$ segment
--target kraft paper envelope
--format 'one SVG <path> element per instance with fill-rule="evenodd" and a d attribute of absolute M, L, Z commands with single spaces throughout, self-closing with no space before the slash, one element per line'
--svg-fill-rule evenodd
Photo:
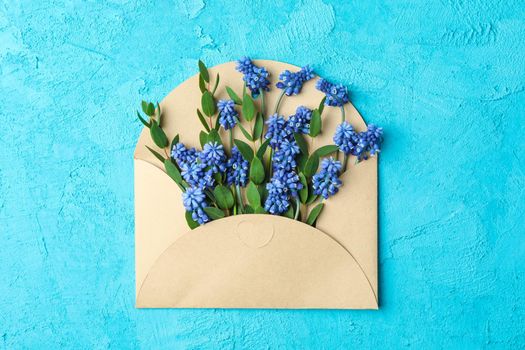
<path fill-rule="evenodd" d="M 215 308 L 378 309 L 377 262 L 377 159 L 373 158 L 355 165 L 355 159 L 350 159 L 348 169 L 341 177 L 343 184 L 338 194 L 328 199 L 315 228 L 301 222 L 273 215 L 237 215 L 210 222 L 193 230 L 187 227 L 180 189 L 164 171 L 163 165 L 149 152 L 145 146 L 157 149 L 150 138 L 149 130 L 145 129 L 140 136 L 135 153 L 136 303 L 138 308 Z M 196 115 L 201 99 L 197 74 L 174 89 L 161 103 L 163 128 L 170 139 L 179 133 L 181 141 L 189 147 L 199 147 L 199 133 L 202 127 Z M 294 114 L 296 107 L 300 105 L 315 109 L 324 95 L 314 88 L 317 78 L 306 83 L 299 95 L 284 98 L 279 114 L 287 116 Z M 220 85 L 216 95 L 218 99 L 228 99 L 224 86 L 229 86 L 241 95 L 243 86 L 242 75 L 235 70 L 235 62 L 230 62 L 209 69 L 212 80 L 220 73 Z M 323 115 L 323 132 L 309 146 L 311 151 L 327 144 L 333 144 L 332 137 L 336 127 L 341 122 L 340 109 L 326 106 Z M 286 69 L 297 71 L 299 67 L 275 61 L 258 60 L 255 64 L 266 67 L 271 74 L 272 88 L 266 96 L 266 111 L 271 111 L 281 91 L 274 87 L 280 72 Z M 347 120 L 359 131 L 367 129 L 363 119 L 350 103 L 345 108 Z M 240 133 L 234 137 L 245 140 Z"/>

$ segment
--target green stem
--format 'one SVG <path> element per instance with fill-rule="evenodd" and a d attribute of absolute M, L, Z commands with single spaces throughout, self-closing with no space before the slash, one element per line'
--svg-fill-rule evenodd
<path fill-rule="evenodd" d="M 265 117 L 265 95 L 263 90 L 261 89 L 260 88 L 261 100 L 261 113 L 264 123 Z M 260 140 L 262 144 L 263 141 L 263 137 L 264 133 L 265 132 L 261 133 Z M 264 126 L 263 127 L 264 129 Z"/>
<path fill-rule="evenodd" d="M 298 220 L 300 211 L 300 204 L 301 206 L 300 202 L 299 197 L 296 197 L 296 211 L 295 213 L 294 220 Z"/>
<path fill-rule="evenodd" d="M 240 210 L 241 214 L 244 213 L 244 206 L 241 194 L 240 187 L 241 186 L 237 185 L 235 187 L 236 197 L 237 195 L 237 200 L 240 206 Z"/>
<path fill-rule="evenodd" d="M 343 160 L 344 158 L 343 163 L 343 173 L 345 172 L 347 168 L 348 158 L 349 158 L 348 155 L 345 154 Z"/>
<path fill-rule="evenodd" d="M 344 105 L 341 106 L 342 122 L 344 122 L 346 118 L 345 117 L 345 112 Z"/>
<path fill-rule="evenodd" d="M 278 112 L 280 105 L 285 94 L 285 91 L 283 90 L 277 101 L 274 112 L 274 114 Z"/>
<path fill-rule="evenodd" d="M 230 148 L 230 152 L 233 148 L 233 143 L 234 145 L 233 138 L 233 128 L 229 130 L 229 136 Z"/>
<path fill-rule="evenodd" d="M 272 166 L 273 150 L 270 146 L 269 149 L 270 151 L 269 155 L 268 172 L 269 176 L 268 179 L 271 179 L 272 175 Z"/>

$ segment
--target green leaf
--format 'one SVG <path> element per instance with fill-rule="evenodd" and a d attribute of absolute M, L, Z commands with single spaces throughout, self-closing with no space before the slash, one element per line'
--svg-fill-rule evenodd
<path fill-rule="evenodd" d="M 302 134 L 296 133 L 294 133 L 294 138 L 301 151 L 303 154 L 308 155 L 308 145 L 305 140 Z"/>
<path fill-rule="evenodd" d="M 263 165 L 262 161 L 258 158 L 256 157 L 255 156 L 251 162 L 250 171 L 250 180 L 256 184 L 261 184 L 264 180 L 265 174 Z"/>
<path fill-rule="evenodd" d="M 147 146 L 146 147 L 157 159 L 163 163 L 164 163 L 165 159 L 163 156 L 156 151 L 151 148 Z"/>
<path fill-rule="evenodd" d="M 314 152 L 308 159 L 304 167 L 304 171 L 303 172 L 306 177 L 312 177 L 316 172 L 319 165 L 319 156 L 318 154 Z"/>
<path fill-rule="evenodd" d="M 314 194 L 312 190 L 309 194 L 308 198 L 306 202 L 307 206 L 308 205 L 314 202 L 318 199 L 319 196 Z"/>
<path fill-rule="evenodd" d="M 209 74 L 206 65 L 200 60 L 199 59 L 198 64 L 200 74 L 202 77 L 204 81 L 209 82 Z"/>
<path fill-rule="evenodd" d="M 201 131 L 199 135 L 199 139 L 201 147 L 204 147 L 208 140 L 208 134 L 206 132 L 202 131 Z"/>
<path fill-rule="evenodd" d="M 216 199 L 217 205 L 222 209 L 228 209 L 233 207 L 234 203 L 234 198 L 232 193 L 230 189 L 227 187 L 223 185 L 220 185 L 216 186 L 213 192 Z"/>
<path fill-rule="evenodd" d="M 143 118 L 142 117 L 138 111 L 137 110 L 137 115 L 139 119 L 142 123 L 145 126 L 149 128 L 150 126 L 149 122 L 147 121 Z"/>
<path fill-rule="evenodd" d="M 142 110 L 147 116 L 148 106 L 148 102 L 147 102 L 143 100 L 142 100 L 141 104 Z"/>
<path fill-rule="evenodd" d="M 159 126 L 163 127 L 162 126 L 162 116 L 160 104 L 157 102 L 158 118 L 158 122 Z"/>
<path fill-rule="evenodd" d="M 203 78 L 202 79 L 202 75 L 199 74 L 199 88 L 201 92 L 202 93 L 203 93 L 207 90 L 206 85 Z"/>
<path fill-rule="evenodd" d="M 192 217 L 192 213 L 188 211 L 185 212 L 185 217 L 188 225 L 191 230 L 192 230 L 198 227 L 200 225 L 195 221 L 194 221 Z"/>
<path fill-rule="evenodd" d="M 216 107 L 214 99 L 212 95 L 209 91 L 205 91 L 202 96 L 201 99 L 201 104 L 203 112 L 206 116 L 210 117 L 214 115 L 216 110 Z"/>
<path fill-rule="evenodd" d="M 257 208 L 261 206 L 261 197 L 256 185 L 252 182 L 250 182 L 247 187 L 246 192 L 247 197 L 248 201 L 252 207 Z"/>
<path fill-rule="evenodd" d="M 250 134 L 242 125 L 238 120 L 237 124 L 241 130 L 241 131 L 246 138 L 250 141 L 254 141 L 254 140 Z"/>
<path fill-rule="evenodd" d="M 178 169 L 175 165 L 171 160 L 172 159 L 166 159 L 164 162 L 165 169 L 167 173 L 174 181 L 179 187 L 182 191 L 186 191 L 185 190 L 183 183 L 183 179 Z"/>
<path fill-rule="evenodd" d="M 266 210 L 262 207 L 257 207 L 254 209 L 254 213 L 257 214 L 267 214 Z"/>
<path fill-rule="evenodd" d="M 206 121 L 205 117 L 204 117 L 199 109 L 197 109 L 197 114 L 199 119 L 201 123 L 208 132 L 210 131 L 210 127 L 209 127 L 207 122 Z"/>
<path fill-rule="evenodd" d="M 324 96 L 320 103 L 318 108 L 320 116 L 323 113 L 325 105 L 326 96 Z"/>
<path fill-rule="evenodd" d="M 155 108 L 154 104 L 150 102 L 151 103 L 148 103 L 146 112 L 145 112 L 149 117 L 154 116 L 155 112 Z"/>
<path fill-rule="evenodd" d="M 206 207 L 203 209 L 210 218 L 214 220 L 217 219 L 223 218 L 225 215 L 223 211 L 217 208 L 213 207 Z"/>
<path fill-rule="evenodd" d="M 168 140 L 166 135 L 164 132 L 155 120 L 151 121 L 150 133 L 153 140 L 156 145 L 160 148 L 164 148 L 168 146 Z"/>
<path fill-rule="evenodd" d="M 254 212 L 253 206 L 252 208 L 250 205 L 246 205 L 244 209 L 245 209 L 245 213 L 248 214 L 253 214 Z"/>
<path fill-rule="evenodd" d="M 242 105 L 242 101 L 239 97 L 230 87 L 226 86 L 226 90 L 229 96 L 234 102 L 234 103 L 238 105 Z"/>
<path fill-rule="evenodd" d="M 321 131 L 322 123 L 320 114 L 319 110 L 315 109 L 312 113 L 310 124 L 310 129 L 309 134 L 312 138 L 313 137 L 317 136 L 320 132 Z"/>
<path fill-rule="evenodd" d="M 327 145 L 321 147 L 315 151 L 319 156 L 320 157 L 324 157 L 328 155 L 337 151 L 338 151 L 338 147 L 335 145 Z"/>
<path fill-rule="evenodd" d="M 212 130 L 211 129 L 207 138 L 207 142 L 217 142 L 218 144 L 222 144 L 222 141 L 219 134 L 217 130 L 213 129 Z"/>
<path fill-rule="evenodd" d="M 322 210 L 324 206 L 324 203 L 320 203 L 312 209 L 312 210 L 308 216 L 306 223 L 309 225 L 313 226 Z"/>
<path fill-rule="evenodd" d="M 290 204 L 289 209 L 282 215 L 284 216 L 291 219 L 294 219 L 294 210 L 292 206 Z"/>
<path fill-rule="evenodd" d="M 306 203 L 306 202 L 308 198 L 308 184 L 306 178 L 303 173 L 299 173 L 299 175 L 300 181 L 303 187 L 299 192 L 299 196 L 301 201 L 303 204 Z"/>
<path fill-rule="evenodd" d="M 244 92 L 242 107 L 242 114 L 245 119 L 245 120 L 250 121 L 254 118 L 255 114 L 255 106 L 253 101 L 249 94 L 245 93 Z"/>
<path fill-rule="evenodd" d="M 269 144 L 270 143 L 270 139 L 266 139 L 262 144 L 256 154 L 257 157 L 262 160 Z"/>
<path fill-rule="evenodd" d="M 234 142 L 241 154 L 247 161 L 251 162 L 254 157 L 254 154 L 252 149 L 249 145 L 242 141 L 237 139 L 235 139 Z"/>
<path fill-rule="evenodd" d="M 177 134 L 172 140 L 171 144 L 170 145 L 170 152 L 176 144 L 179 143 L 179 135 Z"/>
<path fill-rule="evenodd" d="M 213 89 L 212 91 L 212 95 L 214 95 L 217 89 L 218 85 L 220 81 L 220 78 L 219 73 L 217 73 L 216 78 L 215 84 Z"/>
<path fill-rule="evenodd" d="M 303 171 L 305 166 L 308 159 L 308 155 L 306 154 L 300 153 L 297 158 L 297 166 L 300 171 Z"/>
<path fill-rule="evenodd" d="M 256 120 L 254 126 L 252 136 L 253 134 L 253 139 L 259 139 L 262 135 L 264 127 L 264 122 L 263 117 L 261 113 L 257 113 Z"/>

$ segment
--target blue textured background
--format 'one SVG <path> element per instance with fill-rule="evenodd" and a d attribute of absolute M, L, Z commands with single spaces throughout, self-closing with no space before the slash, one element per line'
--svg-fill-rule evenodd
<path fill-rule="evenodd" d="M 525 347 L 525 191 L 525 5 L 524 1 L 473 0 L 350 2 L 311 0 L 295 3 L 281 0 L 270 6 L 264 1 L 211 2 L 206 0 L 154 1 L 0 1 L 0 348 L 78 349 L 247 348 L 404 348 L 516 348 Z M 142 98 L 160 98 L 196 71 L 196 59 L 203 58 L 210 66 L 246 55 L 300 64 L 312 63 L 319 74 L 349 84 L 355 105 L 366 118 L 384 126 L 387 139 L 380 166 L 380 311 L 208 310 L 135 310 L 134 305 L 134 267 L 132 153 L 141 126 L 132 113 Z"/>

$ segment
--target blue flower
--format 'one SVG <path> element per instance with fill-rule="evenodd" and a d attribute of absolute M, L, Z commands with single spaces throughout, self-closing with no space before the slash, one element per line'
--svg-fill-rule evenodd
<path fill-rule="evenodd" d="M 289 198 L 285 184 L 279 177 L 273 176 L 270 182 L 265 186 L 268 191 L 268 195 L 266 199 L 264 207 L 266 211 L 272 214 L 281 214 L 287 211 L 290 205 Z"/>
<path fill-rule="evenodd" d="M 197 159 L 198 155 L 197 150 L 196 152 L 195 148 L 187 149 L 184 144 L 183 144 L 179 142 L 174 145 L 172 150 L 171 153 L 171 157 L 176 161 L 180 168 L 184 164 L 193 162 Z"/>
<path fill-rule="evenodd" d="M 339 188 L 342 184 L 342 181 L 338 178 L 342 167 L 340 162 L 331 158 L 329 159 L 324 159 L 321 165 L 321 169 L 318 173 L 314 175 L 312 180 L 313 184 L 313 191 L 315 195 L 320 195 L 326 199 L 331 196 L 337 193 Z"/>
<path fill-rule="evenodd" d="M 334 142 L 344 154 L 348 155 L 350 154 L 357 155 L 357 146 L 359 139 L 357 132 L 355 132 L 351 124 L 345 121 L 339 125 L 336 129 L 333 139 Z"/>
<path fill-rule="evenodd" d="M 305 82 L 311 79 L 315 76 L 311 67 L 307 65 L 298 72 L 291 72 L 288 70 L 286 70 L 280 74 L 279 79 L 283 81 L 277 82 L 276 87 L 283 90 L 287 96 L 299 94 L 301 90 L 304 83 Z"/>
<path fill-rule="evenodd" d="M 312 112 L 311 110 L 304 106 L 300 106 L 296 109 L 296 113 L 288 118 L 287 125 L 291 133 L 296 133 L 309 134 L 309 128 Z"/>
<path fill-rule="evenodd" d="M 204 145 L 203 150 L 199 155 L 202 164 L 206 167 L 210 167 L 213 173 L 222 172 L 226 171 L 226 156 L 222 145 L 217 142 L 209 142 Z"/>
<path fill-rule="evenodd" d="M 359 133 L 359 140 L 357 146 L 357 155 L 359 160 L 366 159 L 380 152 L 383 139 L 383 129 L 374 125 L 375 124 L 369 124 L 367 130 L 367 131 Z"/>
<path fill-rule="evenodd" d="M 206 170 L 206 165 L 202 163 L 195 161 L 196 162 L 184 163 L 181 166 L 181 174 L 183 178 L 190 186 L 202 188 L 208 188 L 213 187 L 215 182 L 213 177 L 213 173 L 210 168 L 210 170 Z"/>
<path fill-rule="evenodd" d="M 219 122 L 222 127 L 227 130 L 232 129 L 236 124 L 238 116 L 238 112 L 234 108 L 235 105 L 233 100 L 218 100 L 217 107 L 219 111 Z"/>
<path fill-rule="evenodd" d="M 275 152 L 272 159 L 272 165 L 274 169 L 283 169 L 287 171 L 291 170 L 297 166 L 296 161 L 296 156 L 301 152 L 295 140 L 284 139 L 279 145 L 278 149 Z"/>
<path fill-rule="evenodd" d="M 192 218 L 201 225 L 209 221 L 209 218 L 203 209 L 207 206 L 206 200 L 205 202 L 206 197 L 202 189 L 197 187 L 190 187 L 182 194 L 183 200 L 183 204 L 186 210 L 192 212 Z"/>
<path fill-rule="evenodd" d="M 290 197 L 297 197 L 297 192 L 303 187 L 299 177 L 294 171 L 287 171 L 283 169 L 275 171 L 270 182 L 265 186 L 268 191 L 268 196 L 265 202 L 265 210 L 272 214 L 281 214 L 287 211 L 290 205 Z"/>
<path fill-rule="evenodd" d="M 250 58 L 244 57 L 237 61 L 237 65 L 236 70 L 243 73 L 243 79 L 246 85 L 250 90 L 253 97 L 257 97 L 261 91 L 269 91 L 269 85 L 270 83 L 268 79 L 269 74 L 267 70 L 263 67 L 259 67 L 253 64 Z"/>
<path fill-rule="evenodd" d="M 341 84 L 336 85 L 322 78 L 317 81 L 316 86 L 317 89 L 322 92 L 326 95 L 325 105 L 340 107 L 349 102 L 348 92 L 346 87 Z"/>
<path fill-rule="evenodd" d="M 232 147 L 232 153 L 231 158 L 227 161 L 226 181 L 228 185 L 234 185 L 243 187 L 246 186 L 248 180 L 248 176 L 249 162 L 246 160 L 244 158 L 236 146 Z"/>
<path fill-rule="evenodd" d="M 266 124 L 268 125 L 266 135 L 265 133 L 265 138 L 270 140 L 270 146 L 274 149 L 278 147 L 285 139 L 290 139 L 291 135 L 290 130 L 287 129 L 287 122 L 284 117 L 277 114 L 273 114 L 267 121 Z"/>

